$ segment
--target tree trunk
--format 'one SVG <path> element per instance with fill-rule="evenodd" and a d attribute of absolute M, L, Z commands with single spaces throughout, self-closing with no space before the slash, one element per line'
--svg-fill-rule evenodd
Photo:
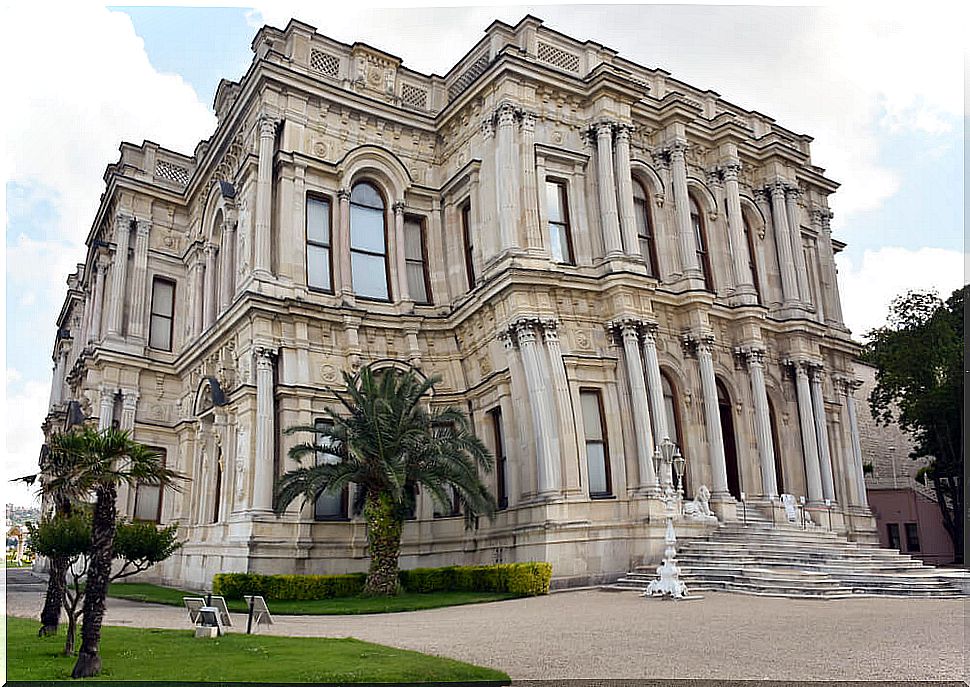
<path fill-rule="evenodd" d="M 101 666 L 99 651 L 100 638 L 113 555 L 113 543 L 116 526 L 116 488 L 111 484 L 98 487 L 96 491 L 96 500 L 92 523 L 92 542 L 89 567 L 87 574 L 83 607 L 83 621 L 81 631 L 81 644 L 77 660 L 72 673 L 73 678 L 91 677 L 99 674 Z"/>
<path fill-rule="evenodd" d="M 67 633 L 65 641 L 64 655 L 73 655 L 75 650 L 77 616 L 72 611 L 68 615 L 68 622 Z"/>
<path fill-rule="evenodd" d="M 364 513 L 368 528 L 367 533 L 371 561 L 364 589 L 365 595 L 384 596 L 393 596 L 399 594 L 398 562 L 403 522 L 390 497 L 385 494 L 368 494 L 365 504 Z"/>
<path fill-rule="evenodd" d="M 57 634 L 66 583 L 67 558 L 63 556 L 51 556 L 49 560 L 49 576 L 44 605 L 40 618 L 41 626 L 37 636 L 45 636 Z"/>

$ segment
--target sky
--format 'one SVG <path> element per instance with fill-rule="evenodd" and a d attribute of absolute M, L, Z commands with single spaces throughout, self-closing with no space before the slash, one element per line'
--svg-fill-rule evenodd
<path fill-rule="evenodd" d="M 527 13 L 540 17 L 548 26 L 576 38 L 594 40 L 645 66 L 662 68 L 695 87 L 710 88 L 737 105 L 768 114 L 786 128 L 813 136 L 812 160 L 843 186 L 831 199 L 834 237 L 849 244 L 837 259 L 845 320 L 857 338 L 884 322 L 891 297 L 911 289 L 935 289 L 946 297 L 965 280 L 964 217 L 965 41 L 962 22 L 940 20 L 950 12 L 934 2 L 892 4 L 851 3 L 805 7 L 770 5 L 553 5 L 430 8 L 386 0 L 349 3 L 263 2 L 248 7 L 109 7 L 93 3 L 7 3 L 0 11 L 0 22 L 7 27 L 43 26 L 43 31 L 8 31 L 0 50 L 8 93 L 17 94 L 0 113 L 4 139 L 0 159 L 5 192 L 0 199 L 6 222 L 3 292 L 6 443 L 4 501 L 27 505 L 33 496 L 7 479 L 33 471 L 43 438 L 39 428 L 48 408 L 56 318 L 65 295 L 67 275 L 85 258 L 84 242 L 102 194 L 104 166 L 117 160 L 119 142 L 150 140 L 187 154 L 216 127 L 211 103 L 220 78 L 240 79 L 252 59 L 250 42 L 265 22 L 282 28 L 292 16 L 343 42 L 363 41 L 401 57 L 406 67 L 442 75 L 474 44 L 495 18 L 513 25 Z"/>

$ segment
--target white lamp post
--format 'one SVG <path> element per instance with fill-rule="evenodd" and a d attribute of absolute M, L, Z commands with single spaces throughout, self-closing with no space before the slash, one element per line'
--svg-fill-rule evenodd
<path fill-rule="evenodd" d="M 683 490 L 682 481 L 686 460 L 680 453 L 676 445 L 667 436 L 655 451 L 653 457 L 655 470 L 659 475 L 661 467 L 671 470 L 670 475 L 675 469 L 679 485 L 675 491 L 671 479 L 664 480 L 661 496 L 665 506 L 666 527 L 665 532 L 665 547 L 662 565 L 657 568 L 658 579 L 651 581 L 643 596 L 659 596 L 679 599 L 687 597 L 686 585 L 679 580 L 679 568 L 676 562 L 676 538 L 673 524 L 674 506 Z"/>

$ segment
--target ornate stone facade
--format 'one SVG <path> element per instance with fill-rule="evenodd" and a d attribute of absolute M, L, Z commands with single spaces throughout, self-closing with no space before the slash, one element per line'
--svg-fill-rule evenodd
<path fill-rule="evenodd" d="M 491 478 L 506 507 L 471 531 L 423 497 L 405 530 L 401 561 L 407 566 L 542 559 L 553 563 L 557 585 L 603 580 L 661 555 L 664 513 L 652 460 L 655 444 L 668 435 L 687 457 L 687 497 L 706 484 L 716 514 L 731 520 L 742 490 L 752 508 L 783 492 L 835 503 L 834 526 L 855 538 L 872 538 L 873 522 L 865 498 L 851 381 L 856 348 L 841 320 L 827 198 L 836 188 L 809 159 L 808 138 L 592 43 L 567 38 L 528 16 L 515 26 L 493 23 L 482 40 L 444 77 L 421 75 L 373 47 L 337 43 L 299 21 L 257 32 L 253 65 L 240 83 L 222 81 L 215 99 L 218 127 L 189 157 L 153 145 L 121 144 L 121 159 L 106 171 L 107 187 L 58 323 L 48 434 L 83 415 L 132 429 L 137 440 L 164 449 L 168 464 L 191 477 L 183 492 L 161 495 L 159 520 L 179 523 L 187 545 L 156 572 L 157 578 L 203 588 L 217 571 L 329 573 L 366 569 L 364 524 L 338 497 L 271 514 L 273 477 L 292 466 L 286 450 L 299 439 L 281 430 L 315 421 L 333 399 L 325 389 L 364 364 L 406 365 L 442 379 L 433 401 L 465 407 L 504 468 Z M 121 511 L 147 518 L 157 500 L 137 489 L 121 495 Z M 710 523 L 684 520 L 680 536 L 701 535 Z"/>

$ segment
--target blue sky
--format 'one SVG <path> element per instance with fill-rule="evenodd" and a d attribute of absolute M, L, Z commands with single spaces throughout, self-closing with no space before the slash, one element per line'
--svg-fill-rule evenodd
<path fill-rule="evenodd" d="M 884 5 L 880 15 L 843 7 L 567 6 L 371 9 L 367 0 L 351 4 L 266 3 L 250 8 L 137 7 L 108 9 L 98 5 L 74 4 L 53 16 L 42 5 L 13 7 L 9 26 L 41 22 L 48 28 L 47 42 L 62 49 L 39 54 L 29 32 L 11 36 L 2 49 L 6 65 L 28 52 L 35 57 L 11 73 L 11 90 L 23 94 L 6 129 L 2 163 L 5 181 L 7 470 L 12 474 L 25 473 L 36 460 L 49 391 L 54 323 L 65 293 L 65 277 L 84 256 L 83 242 L 97 207 L 105 165 L 117 160 L 119 141 L 149 139 L 187 154 L 214 129 L 211 101 L 220 78 L 238 79 L 250 64 L 252 35 L 263 22 L 281 27 L 294 15 L 342 42 L 361 40 L 398 55 L 410 68 L 444 74 L 496 17 L 511 24 L 530 12 L 569 36 L 595 40 L 644 65 L 662 67 L 688 83 L 715 90 L 731 102 L 772 115 L 785 127 L 814 136 L 813 161 L 843 185 L 833 198 L 835 237 L 849 244 L 838 263 L 846 321 L 858 335 L 882 322 L 890 297 L 907 289 L 934 287 L 947 293 L 963 280 L 964 129 L 962 27 L 959 22 L 939 22 L 930 2 L 917 7 Z M 7 499 L 20 503 L 30 498 L 23 490 L 13 490 Z"/>

